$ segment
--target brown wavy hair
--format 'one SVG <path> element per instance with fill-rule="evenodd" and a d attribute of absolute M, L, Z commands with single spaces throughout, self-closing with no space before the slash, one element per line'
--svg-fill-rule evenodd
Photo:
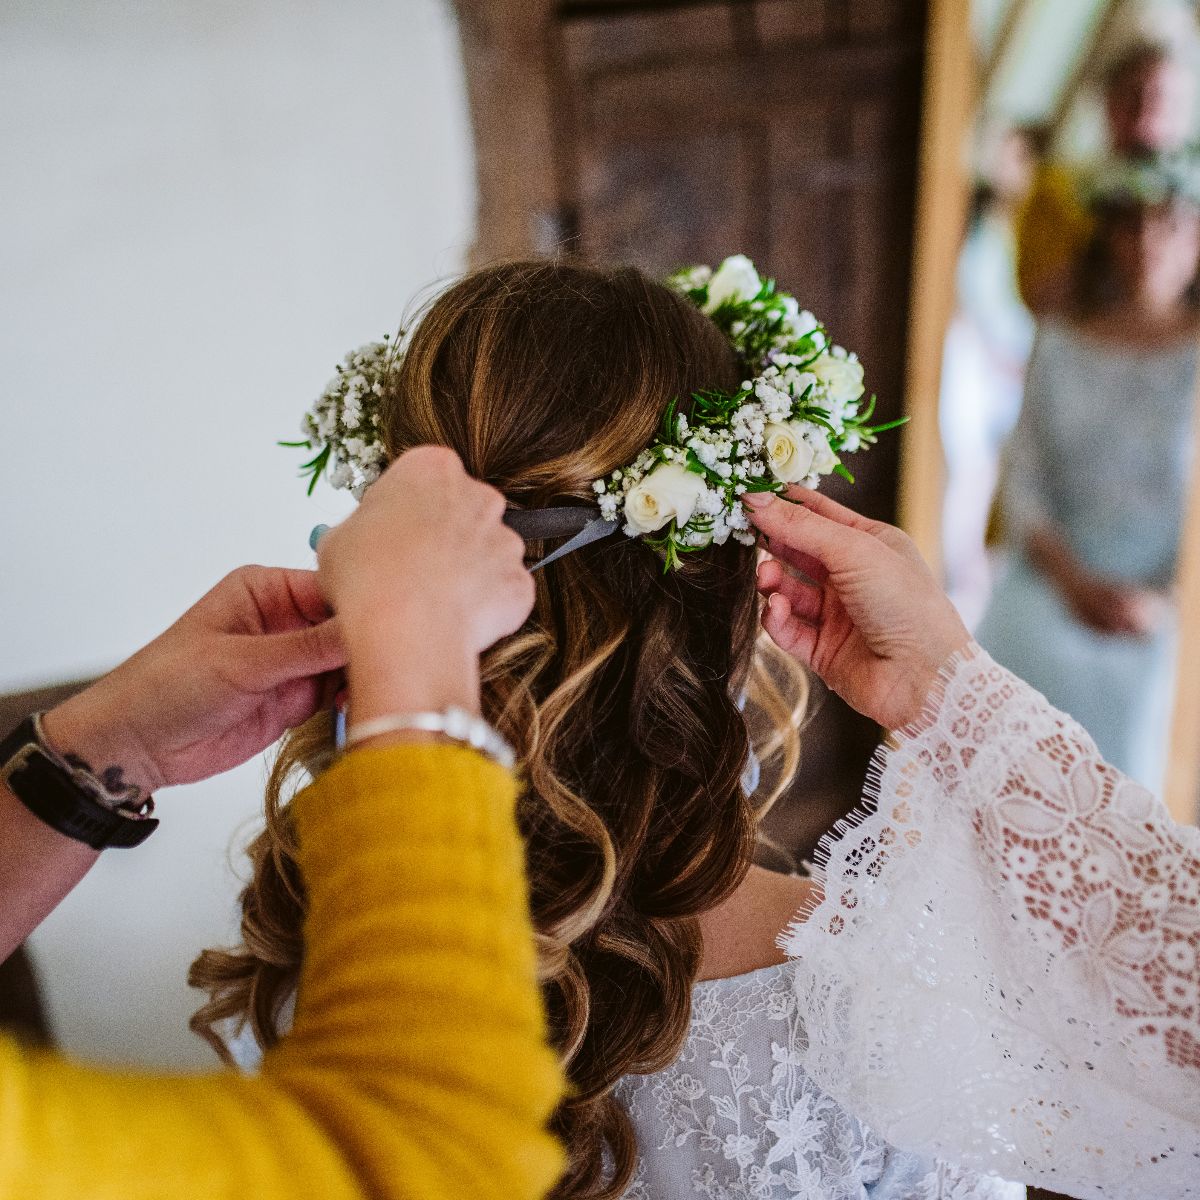
<path fill-rule="evenodd" d="M 702 949 L 698 918 L 736 890 L 751 864 L 758 817 L 794 774 L 805 679 L 790 662 L 757 642 L 755 551 L 734 542 L 686 554 L 682 570 L 664 575 L 661 561 L 646 544 L 618 535 L 552 564 L 537 575 L 537 603 L 524 628 L 485 655 L 482 672 L 484 713 L 517 748 L 526 784 L 518 815 L 525 841 L 540 973 L 552 1042 L 561 1056 L 573 1090 L 552 1119 L 570 1157 L 556 1196 L 613 1197 L 622 1194 L 637 1163 L 632 1124 L 612 1093 L 622 1075 L 660 1071 L 677 1057 L 685 1040 Z M 594 500 L 591 482 L 632 459 L 651 441 L 667 404 L 703 388 L 737 388 L 745 369 L 713 323 L 680 297 L 632 269 L 604 270 L 541 261 L 498 266 L 470 274 L 439 297 L 419 321 L 385 391 L 382 433 L 391 456 L 425 442 L 448 445 L 460 454 L 469 473 L 501 489 L 511 504 L 532 508 Z M 285 739 L 268 784 L 265 829 L 249 848 L 254 875 L 242 895 L 242 947 L 204 952 L 191 967 L 190 983 L 211 993 L 191 1025 L 227 1059 L 217 1022 L 246 1019 L 263 1048 L 277 1041 L 280 1005 L 294 988 L 303 951 L 304 888 L 295 863 L 295 837 L 285 798 L 296 784 L 324 769 L 332 753 L 330 719 L 321 714 Z M 750 750 L 752 724 L 760 756 L 774 754 L 773 786 L 756 811 L 741 785 Z"/>

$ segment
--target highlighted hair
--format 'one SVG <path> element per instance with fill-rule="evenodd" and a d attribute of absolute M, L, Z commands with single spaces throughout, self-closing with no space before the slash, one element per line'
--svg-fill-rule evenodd
<path fill-rule="evenodd" d="M 789 783 L 798 759 L 797 723 L 806 697 L 806 680 L 792 661 L 759 638 L 754 549 L 733 542 L 685 554 L 681 570 L 664 575 L 660 561 L 645 544 L 620 537 L 586 548 L 539 572 L 536 607 L 524 628 L 483 658 L 483 712 L 516 748 L 527 785 L 518 812 L 526 848 L 540 975 L 552 1038 L 573 1088 L 552 1120 L 569 1153 L 569 1168 L 554 1193 L 561 1197 L 617 1197 L 631 1180 L 638 1156 L 632 1124 L 612 1093 L 622 1075 L 659 1071 L 678 1056 L 686 1036 L 702 949 L 698 917 L 734 892 L 750 866 L 760 814 Z M 469 470 L 527 508 L 595 499 L 590 485 L 649 443 L 668 403 L 709 387 L 736 389 L 743 373 L 725 336 L 687 301 L 632 269 L 610 271 L 544 262 L 502 265 L 471 274 L 436 299 L 418 324 L 384 399 L 384 438 L 391 456 L 424 442 L 449 445 Z M 242 946 L 204 952 L 192 967 L 191 982 L 211 994 L 191 1025 L 225 1055 L 216 1022 L 244 1017 L 264 1048 L 277 1040 L 280 1005 L 294 987 L 303 950 L 304 894 L 286 798 L 293 786 L 326 767 L 332 751 L 330 720 L 322 714 L 285 739 L 268 784 L 265 829 L 249 848 L 254 875 L 242 895 Z M 741 783 L 753 739 L 760 757 L 771 758 L 771 785 L 753 806 Z"/>

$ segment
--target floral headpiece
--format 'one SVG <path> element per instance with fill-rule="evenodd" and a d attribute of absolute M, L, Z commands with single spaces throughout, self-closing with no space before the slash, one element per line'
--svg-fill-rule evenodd
<path fill-rule="evenodd" d="M 688 268 L 671 276 L 667 282 L 707 314 L 729 338 L 748 377 L 737 392 L 704 391 L 693 395 L 690 417 L 673 402 L 665 413 L 659 437 L 629 465 L 594 483 L 603 515 L 612 522 L 623 520 L 626 535 L 643 537 L 663 554 L 667 568 L 677 567 L 680 554 L 734 539 L 750 545 L 756 540 L 740 498 L 752 492 L 781 492 L 795 482 L 815 489 L 822 477 L 835 472 L 854 481 L 840 457 L 873 443 L 879 433 L 904 422 L 869 426 L 874 398 L 862 409 L 863 369 L 855 356 L 832 344 L 818 320 L 768 279 L 762 280 L 750 260 L 742 255 L 727 258 L 715 271 L 703 266 Z"/>
<path fill-rule="evenodd" d="M 1098 171 L 1091 181 L 1087 191 L 1087 199 L 1093 209 L 1115 209 L 1153 207 L 1178 199 L 1200 208 L 1200 159 L 1195 150 L 1187 149 L 1140 158 L 1126 158 L 1114 160 Z"/>
<path fill-rule="evenodd" d="M 551 557 L 558 557 L 621 527 L 628 536 L 643 538 L 663 556 L 666 570 L 680 566 L 680 555 L 734 538 L 748 545 L 756 540 L 740 498 L 751 492 L 781 492 L 794 483 L 816 488 L 822 477 L 835 472 L 853 481 L 841 458 L 875 442 L 878 434 L 903 423 L 903 419 L 872 427 L 873 398 L 863 406 L 863 369 L 855 356 L 832 344 L 818 320 L 768 279 L 763 281 L 748 258 L 740 255 L 727 258 L 715 271 L 702 265 L 677 272 L 666 282 L 711 317 L 729 339 L 748 378 L 736 392 L 706 391 L 693 394 L 688 412 L 674 399 L 664 414 L 658 438 L 631 463 L 594 482 L 600 516 L 577 508 L 511 514 L 527 540 L 550 536 L 554 514 L 574 516 L 576 537 Z M 334 487 L 350 488 L 357 497 L 386 467 L 386 454 L 380 438 L 379 402 L 387 375 L 400 361 L 396 343 L 387 338 L 352 351 L 303 420 L 304 441 L 284 444 L 317 451 L 301 468 L 309 477 L 309 493 L 323 473 Z"/>

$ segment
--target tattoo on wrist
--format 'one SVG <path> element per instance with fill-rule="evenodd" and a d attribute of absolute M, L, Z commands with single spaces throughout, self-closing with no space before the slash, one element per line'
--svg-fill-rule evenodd
<path fill-rule="evenodd" d="M 135 784 L 127 783 L 124 778 L 124 768 L 119 765 L 110 765 L 98 771 L 79 755 L 69 753 L 61 755 L 63 761 L 71 768 L 95 779 L 101 784 L 106 794 L 103 801 L 107 807 L 138 811 L 145 805 L 146 796 L 141 787 Z"/>

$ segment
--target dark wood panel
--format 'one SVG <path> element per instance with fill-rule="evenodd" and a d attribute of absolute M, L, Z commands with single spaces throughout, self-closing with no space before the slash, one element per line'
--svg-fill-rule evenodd
<path fill-rule="evenodd" d="M 4 736 L 23 719 L 34 712 L 45 711 L 87 687 L 94 679 L 88 679 L 51 684 L 34 689 L 0 695 L 0 736 Z"/>
<path fill-rule="evenodd" d="M 747 246 L 751 243 L 748 191 L 752 176 L 753 157 L 743 135 L 736 129 L 644 140 L 624 147 L 619 155 L 583 152 L 580 167 L 580 246 L 585 256 L 594 261 L 629 262 L 658 277 L 686 263 L 710 261 L 729 245 Z"/>
<path fill-rule="evenodd" d="M 860 353 L 884 419 L 902 413 L 926 8 L 925 0 L 643 0 L 553 3 L 534 0 L 458 0 L 468 27 L 463 46 L 476 121 L 481 197 L 477 263 L 500 253 L 559 251 L 602 262 L 631 262 L 657 275 L 689 262 L 716 262 L 729 253 L 745 252 L 825 320 L 836 339 Z M 768 827 L 777 839 L 801 851 L 856 798 L 878 731 L 829 697 L 806 727 L 803 774 L 792 802 L 773 813 Z M 895 515 L 900 440 L 894 436 L 853 464 L 860 482 L 851 490 L 836 482 L 829 489 L 875 517 Z"/>

